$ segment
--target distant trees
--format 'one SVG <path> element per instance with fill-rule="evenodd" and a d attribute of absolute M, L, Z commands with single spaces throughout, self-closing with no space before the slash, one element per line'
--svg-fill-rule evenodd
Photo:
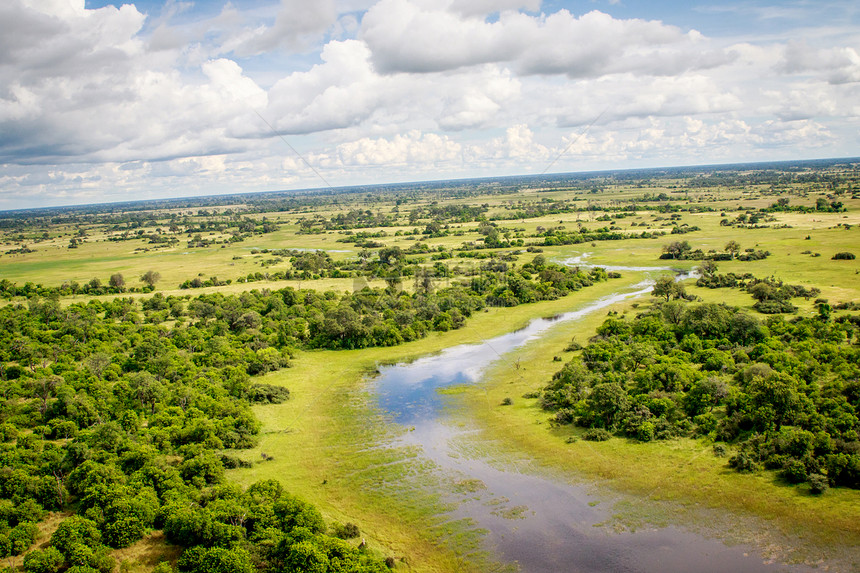
<path fill-rule="evenodd" d="M 155 284 L 160 280 L 161 276 L 159 272 L 152 270 L 147 270 L 140 278 L 141 282 L 143 282 L 151 288 L 154 288 Z"/>
<path fill-rule="evenodd" d="M 125 285 L 125 279 L 121 273 L 116 273 L 111 275 L 109 281 L 109 285 L 114 288 L 118 290 L 119 292 L 123 292 Z"/>
<path fill-rule="evenodd" d="M 740 244 L 736 240 L 732 240 L 725 244 L 724 250 L 729 253 L 733 260 L 739 251 L 740 252 L 741 248 Z"/>
<path fill-rule="evenodd" d="M 685 254 L 691 251 L 691 247 L 687 241 L 674 241 L 669 243 L 663 247 L 663 252 L 668 255 L 670 255 L 672 259 L 681 259 L 685 258 Z"/>

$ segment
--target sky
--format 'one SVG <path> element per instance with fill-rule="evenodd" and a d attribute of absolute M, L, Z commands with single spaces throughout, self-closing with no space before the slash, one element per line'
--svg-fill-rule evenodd
<path fill-rule="evenodd" d="M 743 1 L 729 0 L 277 0 L 220 1 L 144 0 L 126 4 L 104 0 L 1 0 L 0 5 L 0 210 L 174 197 L 462 178 L 669 166 L 860 156 L 860 4 L 854 0 Z"/>

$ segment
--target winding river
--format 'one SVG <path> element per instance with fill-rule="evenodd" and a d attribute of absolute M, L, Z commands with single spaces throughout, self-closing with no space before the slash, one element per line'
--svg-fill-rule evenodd
<path fill-rule="evenodd" d="M 519 565 L 520 570 L 529 573 L 592 572 L 666 573 L 671 572 L 739 572 L 810 571 L 805 567 L 769 563 L 751 546 L 726 544 L 679 527 L 648 527 L 632 530 L 601 526 L 612 518 L 612 504 L 586 485 L 572 485 L 518 463 L 503 468 L 462 446 L 476 430 L 451 424 L 445 415 L 443 398 L 437 391 L 448 386 L 475 383 L 490 364 L 505 359 L 506 353 L 533 340 L 560 323 L 575 320 L 623 300 L 649 293 L 653 281 L 646 280 L 630 289 L 598 300 L 583 308 L 548 319 L 535 319 L 526 328 L 476 344 L 457 346 L 410 363 L 382 367 L 371 385 L 380 405 L 395 422 L 409 429 L 399 439 L 399 444 L 415 446 L 442 471 L 460 483 L 472 485 L 474 494 L 465 496 L 451 514 L 451 519 L 468 518 L 486 533 L 485 546 L 499 562 Z M 664 271 L 669 268 L 615 268 L 609 270 Z M 573 259 L 568 262 L 583 265 L 583 259 Z"/>

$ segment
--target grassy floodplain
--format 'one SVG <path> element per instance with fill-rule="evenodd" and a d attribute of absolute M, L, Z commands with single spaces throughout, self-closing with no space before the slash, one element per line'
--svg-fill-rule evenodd
<path fill-rule="evenodd" d="M 710 440 L 677 439 L 668 444 L 659 442 L 644 443 L 620 438 L 597 444 L 579 439 L 571 444 L 570 437 L 581 438 L 583 430 L 569 426 L 551 426 L 548 414 L 539 407 L 536 400 L 521 397 L 535 389 L 534 379 L 548 381 L 560 366 L 552 358 L 569 354 L 564 351 L 571 338 L 586 341 L 607 316 L 603 311 L 576 323 L 562 325 L 543 338 L 513 352 L 484 375 L 482 383 L 464 387 L 451 398 L 456 408 L 454 419 L 476 420 L 483 433 L 473 441 L 491 443 L 480 446 L 486 455 L 502 457 L 524 452 L 545 471 L 574 480 L 593 480 L 599 487 L 632 495 L 618 506 L 618 520 L 626 528 L 645 523 L 679 523 L 738 544 L 755 538 L 767 556 L 781 560 L 815 563 L 822 559 L 834 559 L 850 569 L 859 566 L 854 550 L 860 543 L 860 526 L 856 518 L 860 492 L 853 490 L 828 491 L 834 495 L 818 497 L 782 481 L 773 473 L 746 475 L 728 469 L 724 458 L 714 457 Z M 638 312 L 630 300 L 608 310 L 624 314 Z M 505 398 L 512 398 L 511 406 L 500 406 Z"/>
<path fill-rule="evenodd" d="M 564 312 L 638 282 L 640 277 L 631 277 L 594 286 L 559 300 L 511 309 L 491 309 L 473 318 L 464 328 L 393 348 L 346 351 L 317 351 L 300 353 L 293 368 L 266 376 L 267 382 L 288 385 L 295 398 L 284 404 L 258 407 L 256 412 L 265 425 L 260 445 L 246 453 L 255 466 L 230 472 L 231 478 L 246 485 L 258 480 L 275 477 L 284 481 L 287 487 L 323 508 L 333 519 L 363 523 L 369 538 L 406 559 L 415 571 L 478 570 L 487 557 L 477 548 L 477 538 L 467 523 L 446 522 L 444 513 L 454 502 L 446 494 L 457 489 L 457 484 L 448 482 L 421 459 L 419 452 L 390 445 L 405 428 L 390 425 L 362 387 L 379 365 L 407 361 L 460 344 L 473 344 L 527 325 L 530 320 Z M 262 454 L 273 457 L 271 461 L 259 461 Z"/>
<path fill-rule="evenodd" d="M 860 175 L 855 161 L 830 165 L 759 167 L 500 181 L 489 184 L 453 182 L 386 190 L 255 197 L 233 202 L 108 208 L 92 213 L 74 209 L 0 217 L 0 281 L 38 286 L 0 301 L 4 305 L 38 306 L 40 300 L 56 298 L 60 307 L 130 297 L 136 320 L 164 334 L 201 321 L 189 308 L 199 295 L 236 296 L 285 288 L 331 292 L 331 300 L 367 286 L 384 290 L 396 270 L 406 293 L 422 292 L 421 278 L 431 278 L 436 291 L 489 275 L 536 278 L 535 257 L 554 263 L 693 270 L 701 260 L 660 258 L 670 243 L 684 241 L 708 256 L 724 255 L 730 241 L 737 241 L 741 251 L 769 251 L 766 260 L 718 260 L 719 273 L 750 273 L 820 290 L 816 298 L 792 300 L 799 310 L 786 318 L 817 316 L 820 304 L 860 303 L 860 265 L 856 259 L 832 260 L 837 253 L 860 251 Z M 315 349 L 310 337 L 283 343 L 292 365 L 250 380 L 290 389 L 289 402 L 252 406 L 263 426 L 256 446 L 220 452 L 250 466 L 226 471 L 227 482 L 246 486 L 263 479 L 278 479 L 288 491 L 319 507 L 328 523 L 358 523 L 362 538 L 380 555 L 395 557 L 397 571 L 482 571 L 496 566 L 472 523 L 452 520 L 446 512 L 472 493 L 472 486 L 440 473 L 416 450 L 397 441 L 409 429 L 395 425 L 376 406 L 366 384 L 380 365 L 408 361 L 458 344 L 475 343 L 517 329 L 530 320 L 572 310 L 639 282 L 645 272 L 621 270 L 620 275 L 555 300 L 504 307 L 498 302 L 468 318 L 462 328 L 430 330 L 426 337 L 395 346 L 348 349 Z M 811 496 L 806 485 L 788 486 L 771 471 L 739 475 L 713 454 L 708 439 L 679 438 L 642 444 L 619 437 L 606 442 L 567 441 L 583 432 L 571 426 L 552 427 L 535 400 L 521 397 L 542 388 L 571 355 L 563 350 L 573 337 L 584 345 L 606 316 L 604 310 L 552 330 L 489 369 L 480 384 L 449 392 L 454 422 L 477 427 L 483 432 L 464 448 L 493 460 L 528 459 L 531 467 L 573 481 L 587 481 L 623 497 L 618 509 L 620 524 L 675 523 L 695 527 L 704 512 L 716 525 L 702 528 L 731 542 L 753 535 L 773 558 L 802 561 L 844 556 L 860 544 L 858 489 L 832 488 L 823 496 Z M 134 545 L 113 552 L 127 570 L 150 571 L 164 554 L 174 563 L 181 552 L 156 529 Z M 754 298 L 738 288 L 706 289 L 687 283 L 687 292 L 707 302 L 723 302 L 752 311 Z M 631 317 L 653 303 L 648 296 L 612 308 Z M 45 519 L 41 547 L 47 547 L 49 534 L 74 507 Z M 155 293 L 175 304 L 175 312 L 144 307 Z M 149 270 L 159 273 L 154 289 L 144 288 L 140 277 Z M 309 268 L 302 256 L 319 251 L 328 255 Z M 104 288 L 116 273 L 125 277 L 123 289 Z M 792 209 L 767 210 L 786 197 Z M 253 344 L 276 344 L 274 337 L 253 339 Z M 12 406 L 38 397 L 22 394 Z M 46 431 L 34 423 L 25 435 Z M 835 309 L 833 318 L 857 313 Z M 171 453 L 171 463 L 180 464 L 183 456 Z M 383 265 L 383 252 L 396 261 Z M 198 279 L 197 288 L 179 286 Z"/>

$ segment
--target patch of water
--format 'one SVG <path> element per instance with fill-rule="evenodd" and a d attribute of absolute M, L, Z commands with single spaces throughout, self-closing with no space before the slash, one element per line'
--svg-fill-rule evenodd
<path fill-rule="evenodd" d="M 586 260 L 590 257 L 590 253 L 583 253 L 583 254 L 566 258 L 558 261 L 561 264 L 567 266 L 574 267 L 578 266 L 587 268 L 600 267 L 609 272 L 614 271 L 620 272 L 624 271 L 635 272 L 658 272 L 663 271 L 684 272 L 680 269 L 667 266 L 631 266 L 609 265 L 598 265 L 590 263 Z"/>
<path fill-rule="evenodd" d="M 650 292 L 652 281 L 644 281 L 628 291 L 603 298 L 579 310 L 531 322 L 526 328 L 473 345 L 461 345 L 407 364 L 384 366 L 371 384 L 381 406 L 396 422 L 410 428 L 398 439 L 399 445 L 418 446 L 427 458 L 458 483 L 465 484 L 460 503 L 450 516 L 454 519 L 467 518 L 486 531 L 486 543 L 500 561 L 517 564 L 521 570 L 529 573 L 586 572 L 664 573 L 689 571 L 750 573 L 812 570 L 804 567 L 769 563 L 750 546 L 732 546 L 677 527 L 657 527 L 618 531 L 602 524 L 612 521 L 612 515 L 586 485 L 571 485 L 529 470 L 520 463 L 501 468 L 457 446 L 470 430 L 445 423 L 443 401 L 436 390 L 449 386 L 476 382 L 491 363 L 505 359 L 506 353 L 536 338 L 556 324 L 577 319 L 627 298 Z"/>

